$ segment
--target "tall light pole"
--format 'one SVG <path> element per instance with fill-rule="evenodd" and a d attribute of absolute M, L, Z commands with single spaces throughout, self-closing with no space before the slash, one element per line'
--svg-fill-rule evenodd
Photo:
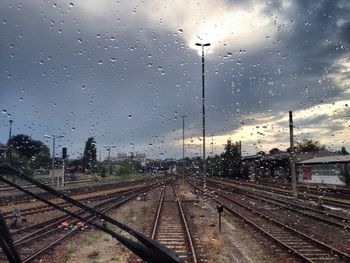
<path fill-rule="evenodd" d="M 12 156 L 10 142 L 12 135 L 12 126 L 13 120 L 9 120 L 9 132 L 8 147 L 8 160 L 10 164 L 11 166 L 12 164 Z"/>
<path fill-rule="evenodd" d="M 290 151 L 291 169 L 291 176 L 293 197 L 296 199 L 298 195 L 297 192 L 297 182 L 295 164 L 295 157 L 294 138 L 294 134 L 293 130 L 294 126 L 293 121 L 293 115 L 292 111 L 289 111 L 289 121 L 290 139 Z"/>
<path fill-rule="evenodd" d="M 185 159 L 184 161 L 185 155 L 185 119 L 187 116 L 185 115 L 180 116 L 182 117 L 183 131 L 182 130 L 183 139 L 182 137 L 183 141 L 183 154 L 182 163 L 182 167 L 183 183 L 184 181 L 184 177 L 185 163 Z"/>
<path fill-rule="evenodd" d="M 108 156 L 109 170 L 109 176 L 111 176 L 111 172 L 112 168 L 111 165 L 110 156 L 111 148 L 114 148 L 118 146 L 114 145 L 103 145 L 103 147 L 105 147 L 108 152 Z"/>
<path fill-rule="evenodd" d="M 206 47 L 210 46 L 210 43 L 197 43 L 194 45 L 199 46 L 203 47 L 202 48 L 202 121 L 203 139 L 203 153 L 202 151 L 203 157 L 203 171 L 204 175 L 206 173 L 205 154 L 205 77 L 204 58 L 204 47 Z"/>
<path fill-rule="evenodd" d="M 51 183 L 53 187 L 54 183 L 54 180 L 55 160 L 54 161 L 55 155 L 55 140 L 61 138 L 65 137 L 62 135 L 43 135 L 47 138 L 52 138 L 53 142 L 52 151 L 52 166 Z"/>

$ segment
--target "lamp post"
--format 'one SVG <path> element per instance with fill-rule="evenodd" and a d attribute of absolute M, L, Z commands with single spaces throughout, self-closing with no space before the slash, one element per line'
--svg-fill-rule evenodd
<path fill-rule="evenodd" d="M 184 115 L 180 117 L 182 117 L 183 131 L 182 130 L 183 139 L 183 149 L 182 168 L 183 182 L 184 184 L 184 177 L 185 163 L 185 159 L 184 161 L 185 155 L 185 118 L 188 116 Z"/>
<path fill-rule="evenodd" d="M 110 156 L 111 148 L 118 147 L 115 145 L 103 145 L 103 147 L 105 147 L 108 152 L 108 156 L 109 170 L 109 176 L 111 176 L 112 164 L 111 166 Z"/>
<path fill-rule="evenodd" d="M 9 120 L 9 132 L 8 147 L 8 160 L 10 164 L 11 166 L 12 164 L 12 156 L 10 142 L 12 135 L 12 126 L 13 120 Z"/>
<path fill-rule="evenodd" d="M 61 138 L 65 137 L 62 135 L 43 135 L 47 138 L 52 138 L 53 142 L 52 151 L 52 166 L 51 183 L 53 187 L 54 183 L 54 171 L 55 167 L 54 167 L 55 162 L 54 157 L 55 159 L 55 140 Z"/>
<path fill-rule="evenodd" d="M 210 46 L 210 43 L 197 43 L 194 45 L 199 46 L 201 46 L 202 50 L 202 121 L 203 139 L 203 153 L 202 151 L 203 157 L 203 171 L 204 175 L 206 172 L 205 155 L 205 77 L 204 58 L 204 47 L 206 47 Z"/>

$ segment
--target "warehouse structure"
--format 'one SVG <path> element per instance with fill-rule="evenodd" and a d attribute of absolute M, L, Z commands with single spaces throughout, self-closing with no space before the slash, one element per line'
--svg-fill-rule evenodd
<path fill-rule="evenodd" d="M 312 183 L 330 184 L 339 185 L 343 185 L 345 184 L 342 179 L 343 173 L 342 171 L 345 171 L 346 167 L 349 167 L 350 161 L 350 155 L 337 155 L 335 156 L 318 157 L 301 161 L 296 163 L 298 178 L 299 182 Z"/>

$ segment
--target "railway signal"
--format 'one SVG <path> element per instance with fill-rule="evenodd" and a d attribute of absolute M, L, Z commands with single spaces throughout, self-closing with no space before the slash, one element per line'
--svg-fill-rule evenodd
<path fill-rule="evenodd" d="M 217 206 L 217 210 L 219 215 L 219 232 L 221 232 L 221 215 L 224 210 L 224 206 L 222 204 Z"/>

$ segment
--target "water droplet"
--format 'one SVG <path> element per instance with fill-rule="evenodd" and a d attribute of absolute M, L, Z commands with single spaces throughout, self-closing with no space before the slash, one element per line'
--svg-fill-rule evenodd
<path fill-rule="evenodd" d="M 70 129 L 73 131 L 75 131 L 75 128 L 73 127 Z"/>
<path fill-rule="evenodd" d="M 113 57 L 111 58 L 110 59 L 111 62 L 115 62 L 117 59 Z"/>
<path fill-rule="evenodd" d="M 19 101 L 23 102 L 23 98 L 21 97 L 20 96 Z"/>
<path fill-rule="evenodd" d="M 7 110 L 3 109 L 2 112 L 4 114 L 8 113 L 7 112 Z"/>
<path fill-rule="evenodd" d="M 70 7 L 74 7 L 74 3 L 70 2 L 69 5 Z"/>
<path fill-rule="evenodd" d="M 131 113 L 130 115 L 129 113 L 128 118 L 131 119 L 132 117 Z"/>
<path fill-rule="evenodd" d="M 8 21 L 4 20 L 3 19 L 2 24 L 6 24 L 7 22 Z"/>
<path fill-rule="evenodd" d="M 80 38 L 79 37 L 77 41 L 79 44 L 82 43 L 82 39 Z"/>

